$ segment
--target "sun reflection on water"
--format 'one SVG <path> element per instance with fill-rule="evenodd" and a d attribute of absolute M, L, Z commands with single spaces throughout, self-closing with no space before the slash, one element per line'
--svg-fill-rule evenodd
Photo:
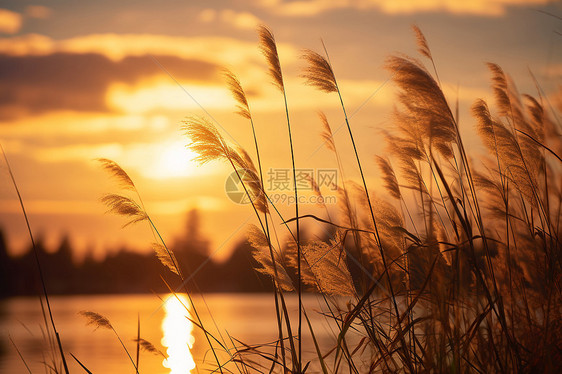
<path fill-rule="evenodd" d="M 190 305 L 185 295 L 179 294 L 174 295 L 169 295 L 164 307 L 166 314 L 162 322 L 163 337 L 161 341 L 163 346 L 167 348 L 166 351 L 168 357 L 163 361 L 163 366 L 170 369 L 170 374 L 183 374 L 190 373 L 196 366 L 190 350 L 193 346 L 194 341 L 193 332 L 193 323 L 186 317 L 190 317 L 189 309 Z"/>

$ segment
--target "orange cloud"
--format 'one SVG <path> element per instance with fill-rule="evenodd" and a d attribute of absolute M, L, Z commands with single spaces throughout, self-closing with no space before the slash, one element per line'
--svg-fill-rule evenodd
<path fill-rule="evenodd" d="M 220 18 L 225 22 L 232 25 L 237 28 L 242 29 L 255 30 L 257 26 L 261 23 L 260 19 L 251 13 L 247 12 L 237 12 L 229 9 L 225 9 L 220 12 Z"/>
<path fill-rule="evenodd" d="M 238 12 L 231 9 L 224 9 L 220 11 L 217 11 L 213 9 L 204 9 L 199 13 L 198 18 L 201 22 L 207 23 L 219 20 L 236 28 L 246 30 L 255 30 L 257 26 L 261 23 L 260 19 L 253 14 L 248 12 Z"/>
<path fill-rule="evenodd" d="M 187 111 L 197 109 L 201 107 L 208 109 L 222 108 L 235 108 L 235 103 L 225 86 L 217 85 L 185 83 L 181 88 L 174 82 L 169 79 L 164 78 L 147 82 L 139 82 L 138 84 L 130 85 L 122 83 L 115 83 L 109 86 L 106 98 L 108 106 L 117 109 L 122 112 L 129 113 L 145 113 L 157 110 L 179 110 Z"/>
<path fill-rule="evenodd" d="M 45 19 L 49 18 L 52 14 L 52 10 L 49 8 L 45 6 L 37 5 L 30 5 L 26 7 L 25 11 L 25 15 L 31 18 L 40 19 Z"/>
<path fill-rule="evenodd" d="M 199 85 L 218 80 L 218 66 L 231 66 L 242 76 L 253 76 L 256 71 L 265 70 L 263 57 L 254 41 L 243 41 L 222 37 L 201 37 L 189 38 L 158 35 L 118 34 L 97 34 L 59 40 L 36 34 L 29 34 L 8 38 L 0 38 L 0 79 L 3 83 L 0 87 L 0 118 L 6 119 L 53 110 L 69 110 L 101 112 L 121 108 L 129 112 L 141 101 L 149 102 L 146 95 L 172 91 L 165 87 L 139 87 L 140 80 L 165 77 L 169 86 L 170 81 L 167 72 L 183 84 Z M 283 66 L 298 63 L 299 50 L 292 45 L 280 43 L 278 47 Z M 202 94 L 200 100 L 211 97 L 207 106 L 216 107 L 217 90 L 203 92 L 197 87 L 191 87 Z M 170 109 L 191 107 L 185 96 L 161 107 Z M 119 90 L 113 90 L 113 105 L 109 106 L 106 99 L 110 84 L 123 83 Z M 219 106 L 224 106 L 226 94 L 224 90 L 218 97 L 220 101 Z M 149 108 L 157 108 L 156 104 L 152 103 Z"/>
<path fill-rule="evenodd" d="M 155 133 L 165 131 L 175 127 L 168 118 L 162 115 L 118 115 L 114 114 L 108 115 L 94 114 L 90 112 L 58 111 L 52 111 L 37 115 L 27 116 L 15 120 L 3 122 L 3 126 L 0 126 L 0 138 L 6 141 L 17 139 L 11 146 L 15 149 L 19 149 L 21 142 L 38 137 L 38 124 L 43 124 L 40 129 L 40 136 L 44 139 L 55 138 L 63 134 L 70 137 L 95 139 L 100 134 L 113 132 L 122 134 L 133 132 Z"/>
<path fill-rule="evenodd" d="M 198 15 L 198 19 L 202 22 L 210 22 L 214 21 L 217 17 L 217 11 L 214 9 L 209 8 L 202 10 Z"/>
<path fill-rule="evenodd" d="M 22 16 L 18 13 L 8 10 L 4 9 L 0 9 L 0 33 L 10 34 L 14 34 L 18 32 L 21 28 L 22 24 Z"/>
<path fill-rule="evenodd" d="M 244 41 L 227 37 L 179 37 L 163 35 L 143 34 L 93 34 L 60 40 L 54 40 L 46 36 L 35 34 L 29 34 L 17 37 L 5 38 L 0 38 L 0 53 L 11 55 L 44 55 L 58 52 L 73 53 L 96 53 L 101 54 L 113 60 L 118 61 L 128 56 L 142 56 L 151 55 L 174 56 L 186 59 L 195 59 L 219 64 L 242 65 L 249 63 L 262 62 L 263 58 L 259 52 L 256 41 Z M 278 43 L 278 49 L 285 61 L 298 61 L 299 51 L 292 44 Z M 241 19 L 247 18 L 243 14 Z"/>
<path fill-rule="evenodd" d="M 117 83 L 133 85 L 144 79 L 164 76 L 170 81 L 166 73 L 148 56 L 130 56 L 118 61 L 113 61 L 100 54 L 81 54 L 56 53 L 48 55 L 0 56 L 0 118 L 5 119 L 54 110 L 68 110 L 98 112 L 107 112 L 116 108 L 107 105 L 106 94 L 111 85 Z M 157 56 L 158 62 L 176 79 L 193 82 L 211 81 L 217 78 L 217 66 L 201 61 L 184 59 L 168 56 Z"/>
<path fill-rule="evenodd" d="M 306 17 L 315 16 L 324 12 L 346 8 L 359 9 L 359 10 L 372 9 L 378 10 L 388 14 L 406 14 L 424 12 L 445 12 L 455 14 L 465 14 L 491 16 L 500 16 L 504 14 L 509 6 L 534 6 L 547 4 L 551 0 L 469 0 L 465 1 L 453 0 L 336 0 L 329 2 L 321 0 L 302 1 L 302 0 L 293 1 L 275 0 L 261 0 L 261 5 L 278 14 L 295 17 Z"/>

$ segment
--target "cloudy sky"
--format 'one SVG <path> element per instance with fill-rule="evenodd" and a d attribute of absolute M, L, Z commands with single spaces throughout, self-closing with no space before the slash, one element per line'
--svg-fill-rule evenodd
<path fill-rule="evenodd" d="M 252 151 L 249 124 L 234 113 L 236 104 L 226 89 L 220 70 L 227 66 L 239 76 L 251 103 L 266 169 L 281 170 L 290 167 L 283 100 L 270 82 L 265 61 L 257 46 L 256 25 L 267 24 L 274 32 L 278 45 L 296 143 L 297 168 L 336 168 L 333 158 L 322 142 L 317 111 L 326 111 L 347 166 L 345 178 L 357 177 L 346 133 L 337 131 L 343 123 L 338 99 L 305 86 L 300 75 L 305 63 L 300 57 L 304 48 L 320 51 L 325 43 L 359 140 L 358 147 L 374 189 L 378 185 L 373 157 L 386 152 L 381 133 L 392 126 L 393 88 L 383 64 L 390 54 L 417 55 L 411 24 L 419 26 L 430 44 L 443 87 L 451 103 L 459 102 L 462 131 L 471 133 L 474 123 L 467 110 L 476 98 L 490 98 L 486 61 L 496 62 L 514 78 L 521 92 L 537 94 L 531 71 L 548 97 L 556 98 L 562 76 L 562 8 L 559 3 L 542 0 L 384 0 L 286 1 L 282 0 L 160 1 L 3 1 L 0 10 L 0 138 L 18 182 L 34 231 L 53 244 L 67 233 L 82 253 L 90 249 L 100 256 L 105 249 L 125 245 L 141 249 L 148 248 L 152 240 L 149 228 L 142 225 L 121 229 L 124 219 L 107 215 L 99 199 L 104 193 L 120 191 L 94 160 L 101 157 L 115 160 L 131 175 L 159 229 L 169 241 L 183 229 L 185 212 L 195 207 L 203 212 L 203 230 L 211 238 L 217 258 L 225 255 L 253 219 L 251 209 L 231 203 L 223 190 L 229 171 L 227 165 L 213 164 L 200 167 L 191 161 L 194 155 L 185 149 L 188 140 L 180 129 L 183 118 L 199 114 L 212 120 L 230 140 Z M 0 164 L 0 223 L 16 253 L 28 245 L 24 221 L 4 163 Z M 312 204 L 303 208 L 305 212 L 316 209 Z"/>

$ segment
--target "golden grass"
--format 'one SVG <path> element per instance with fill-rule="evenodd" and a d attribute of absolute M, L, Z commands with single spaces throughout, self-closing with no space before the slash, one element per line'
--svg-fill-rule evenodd
<path fill-rule="evenodd" d="M 433 74 L 416 58 L 392 55 L 385 63 L 398 90 L 393 127 L 386 130 L 387 142 L 392 145 L 387 157 L 375 157 L 388 197 L 369 191 L 342 97 L 329 58 L 312 51 L 305 51 L 305 83 L 327 93 L 337 92 L 339 98 L 363 184 L 346 181 L 337 186 L 340 214 L 323 218 L 313 215 L 299 216 L 298 205 L 294 217 L 283 218 L 264 190 L 259 148 L 248 99 L 235 73 L 225 71 L 226 83 L 237 103 L 238 113 L 251 122 L 258 161 L 258 168 L 244 149 L 232 146 L 207 118 L 188 117 L 183 128 L 200 163 L 221 160 L 231 165 L 234 171 L 250 170 L 241 177 L 259 225 L 250 227 L 248 235 L 259 270 L 272 278 L 279 340 L 272 343 L 250 346 L 211 335 L 197 315 L 194 324 L 203 330 L 213 354 L 217 346 L 231 355 L 226 363 L 214 355 L 218 370 L 302 373 L 310 366 L 309 359 L 302 355 L 302 316 L 304 316 L 317 353 L 313 364 L 321 372 L 545 372 L 554 373 L 562 371 L 562 242 L 559 234 L 562 199 L 560 144 L 560 124 L 552 119 L 543 98 L 519 94 L 512 80 L 496 64 L 489 64 L 495 103 L 491 105 L 476 97 L 472 110 L 476 130 L 489 153 L 477 162 L 468 155 L 455 116 L 441 87 L 429 45 L 420 28 L 413 27 L 420 55 L 431 62 Z M 102 199 L 112 212 L 129 217 L 128 224 L 147 220 L 160 241 L 154 246 L 160 260 L 184 282 L 183 273 L 141 204 L 123 195 L 109 194 Z M 322 352 L 301 301 L 304 286 L 322 296 L 337 331 L 333 348 Z M 277 47 L 272 32 L 265 26 L 259 27 L 260 48 L 266 58 L 271 78 L 284 95 L 289 136 L 291 127 Z M 307 218 L 321 222 L 331 234 L 330 239 L 301 242 L 298 222 Z M 123 188 L 137 192 L 130 177 L 113 161 L 101 159 L 101 165 L 120 181 Z M 326 115 L 320 113 L 323 140 L 336 157 L 341 174 L 346 167 L 340 159 Z M 299 302 L 298 328 L 294 334 L 284 294 L 297 290 Z M 106 318 L 90 311 L 82 313 L 94 326 L 114 329 Z M 268 226 L 280 219 L 289 239 L 284 240 Z M 137 343 L 145 351 L 158 354 L 156 347 L 138 337 Z M 343 295 L 349 301 L 344 308 L 337 300 Z M 295 159 L 290 135 L 293 169 Z M 296 221 L 296 232 L 290 225 Z"/>

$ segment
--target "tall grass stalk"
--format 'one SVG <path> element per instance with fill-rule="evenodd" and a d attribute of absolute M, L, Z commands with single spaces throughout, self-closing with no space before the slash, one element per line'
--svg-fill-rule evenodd
<path fill-rule="evenodd" d="M 231 72 L 226 69 L 225 75 L 228 85 L 233 96 L 239 104 L 239 114 L 243 117 L 249 120 L 251 126 L 258 166 L 259 177 L 261 186 L 261 192 L 265 195 L 263 172 L 258 142 L 253 119 L 245 92 L 237 77 Z M 278 326 L 278 335 L 283 366 L 286 367 L 283 327 L 283 320 L 278 298 L 284 298 L 282 289 L 277 283 L 279 276 L 272 245 L 268 219 L 268 199 L 265 200 L 265 208 L 263 212 L 263 221 L 265 224 L 265 233 L 272 263 L 274 272 L 274 296 L 276 317 Z M 285 319 L 287 324 L 287 330 L 291 331 L 289 315 L 285 315 Z M 252 198 L 245 187 L 246 196 L 250 199 Z M 292 343 L 292 338 L 290 335 L 289 338 Z"/>
<path fill-rule="evenodd" d="M 102 328 L 110 330 L 114 333 L 129 359 L 135 369 L 135 373 L 139 374 L 138 365 L 138 361 L 133 360 L 132 356 L 119 335 L 113 326 L 107 318 L 98 313 L 90 311 L 81 311 L 78 313 L 88 320 L 88 325 L 93 325 L 97 328 L 95 329 Z"/>
<path fill-rule="evenodd" d="M 26 224 L 27 229 L 32 245 L 33 252 L 39 275 L 43 294 L 47 307 L 50 324 L 54 333 L 62 362 L 66 374 L 69 374 L 68 368 L 62 345 L 58 331 L 57 331 L 52 312 L 44 276 L 38 254 L 36 245 L 28 218 L 23 201 L 9 162 L 6 154 L 2 146 L 0 144 L 0 149 L 7 167 L 13 185 L 17 195 L 18 199 Z M 46 326 L 47 330 L 48 326 Z"/>
<path fill-rule="evenodd" d="M 134 183 L 127 173 L 114 161 L 106 159 L 98 159 L 97 161 L 120 182 L 122 187 L 127 190 L 133 191 L 139 200 L 139 204 L 129 197 L 123 195 L 113 194 L 107 194 L 102 198 L 102 202 L 109 207 L 109 211 L 119 215 L 130 217 L 130 219 L 123 227 L 142 221 L 147 221 L 152 232 L 158 242 L 154 246 L 157 255 L 160 260 L 165 266 L 179 277 L 199 326 L 203 327 L 203 323 L 186 285 L 186 280 L 174 254 L 168 247 L 150 216 L 148 215 L 140 194 Z M 211 350 L 220 372 L 222 373 L 222 368 L 207 328 L 202 328 L 203 332 Z"/>
<path fill-rule="evenodd" d="M 316 87 L 325 92 L 336 92 L 338 96 L 353 149 L 360 175 L 374 231 L 374 235 L 385 271 L 390 296 L 395 310 L 397 321 L 399 321 L 400 314 L 393 286 L 390 278 L 391 276 L 383 246 L 380 237 L 378 227 L 371 200 L 357 148 L 344 103 L 343 98 L 330 62 L 327 50 L 323 42 L 322 42 L 327 59 L 312 51 L 307 51 L 304 57 L 309 63 L 304 75 L 307 80 L 307 83 Z M 402 337 L 401 326 L 400 322 L 398 322 L 399 335 Z M 411 364 L 408 360 L 408 366 L 410 370 L 414 370 Z M 405 348 L 405 341 L 402 339 L 403 348 Z"/>
<path fill-rule="evenodd" d="M 302 372 L 301 360 L 302 362 L 302 292 L 301 251 L 299 213 L 298 193 L 295 162 L 292 134 L 286 92 L 275 39 L 272 32 L 266 26 L 262 25 L 258 28 L 260 40 L 260 47 L 268 61 L 269 71 L 273 79 L 273 82 L 282 93 L 283 95 L 288 133 L 289 139 L 292 168 L 295 203 L 296 233 L 297 257 L 297 282 L 298 304 L 298 321 L 297 334 L 299 342 L 298 347 L 298 373 Z"/>

